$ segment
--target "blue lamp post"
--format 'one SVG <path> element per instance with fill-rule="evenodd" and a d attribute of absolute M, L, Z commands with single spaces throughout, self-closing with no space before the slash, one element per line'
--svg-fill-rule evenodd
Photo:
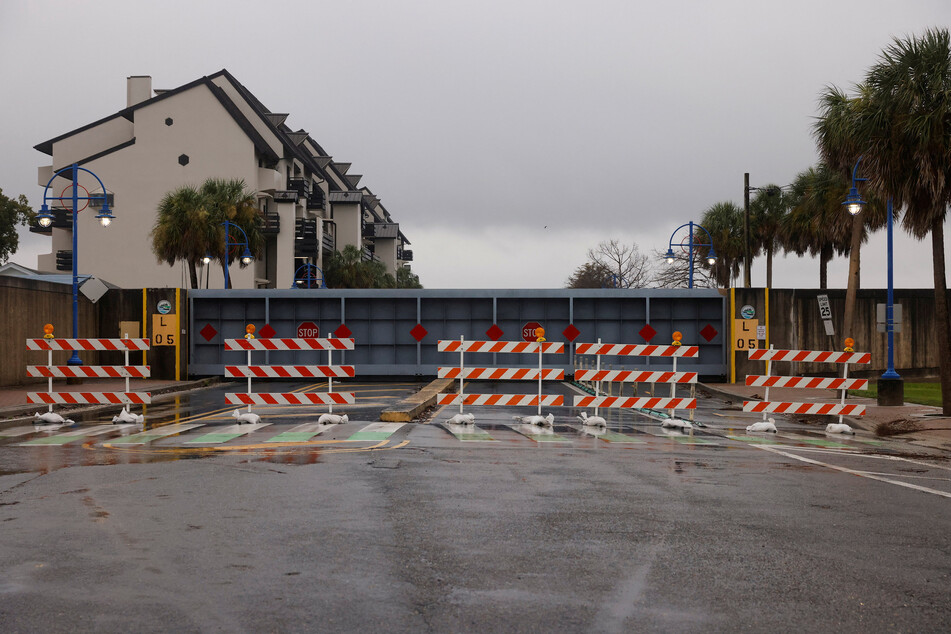
<path fill-rule="evenodd" d="M 58 200 L 61 204 L 65 201 L 71 201 L 72 223 L 72 328 L 73 338 L 79 338 L 78 315 L 78 225 L 79 200 L 86 201 L 87 207 L 90 202 L 102 202 L 100 213 L 95 217 L 104 226 L 108 226 L 114 218 L 110 210 L 105 186 L 96 174 L 85 168 L 80 167 L 75 163 L 69 167 L 56 171 L 48 182 L 45 188 L 40 212 L 37 216 L 37 223 L 44 228 L 51 226 L 54 218 L 47 203 L 52 200 Z M 90 194 L 83 188 L 86 196 L 79 196 L 80 185 L 78 181 L 79 171 L 87 172 L 97 180 L 102 191 L 101 195 Z M 49 196 L 49 190 L 53 180 L 68 172 L 71 179 L 71 195 L 65 195 L 65 188 L 60 196 Z M 71 365 L 81 365 L 82 362 L 78 355 L 78 351 L 74 351 L 67 363 Z"/>
<path fill-rule="evenodd" d="M 225 280 L 225 288 L 231 288 L 228 261 L 231 244 L 239 248 L 243 246 L 244 250 L 240 259 L 241 263 L 247 265 L 254 261 L 254 257 L 249 248 L 249 242 L 246 232 L 238 225 L 229 221 L 223 221 L 220 226 L 225 227 L 225 249 L 223 261 Z M 232 228 L 237 230 L 243 238 L 243 241 L 233 240 L 230 231 Z M 207 264 L 211 259 L 210 255 L 206 255 L 203 262 Z"/>
<path fill-rule="evenodd" d="M 716 261 L 717 257 L 712 242 L 712 237 L 707 229 L 702 226 L 691 221 L 675 229 L 670 238 L 668 251 L 665 255 L 665 259 L 668 264 L 672 264 L 677 258 L 673 251 L 674 241 L 674 237 L 679 231 L 685 227 L 689 227 L 689 234 L 688 241 L 685 245 L 682 240 L 679 246 L 687 248 L 689 264 L 688 271 L 688 288 L 693 288 L 693 275 L 694 253 L 694 248 L 708 247 L 707 262 L 712 266 Z M 708 242 L 694 242 L 694 227 L 703 230 L 707 237 Z"/>
<path fill-rule="evenodd" d="M 323 273 L 321 269 L 315 265 L 310 263 L 305 263 L 299 267 L 295 272 L 294 281 L 291 287 L 292 289 L 301 288 L 327 288 L 325 282 Z"/>
<path fill-rule="evenodd" d="M 881 376 L 878 383 L 878 405 L 903 405 L 903 380 L 894 367 L 894 303 L 893 280 L 893 202 L 890 196 L 887 201 L 886 235 L 887 247 L 887 293 L 886 316 L 887 358 L 887 369 Z M 857 169 L 863 157 L 859 157 L 853 169 L 852 185 L 846 200 L 843 204 L 851 214 L 855 215 L 859 213 L 866 202 L 862 200 L 857 191 L 856 183 L 867 180 L 863 178 L 856 178 Z"/>

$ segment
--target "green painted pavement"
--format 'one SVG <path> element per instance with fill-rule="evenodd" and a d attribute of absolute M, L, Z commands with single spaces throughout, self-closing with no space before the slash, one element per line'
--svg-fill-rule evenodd
<path fill-rule="evenodd" d="M 727 435 L 726 437 L 730 439 L 745 442 L 763 444 L 780 444 L 777 440 L 771 438 L 761 437 L 757 437 L 742 435 Z"/>
<path fill-rule="evenodd" d="M 269 443 L 292 442 L 306 442 L 321 432 L 299 432 L 287 431 L 266 440 L 264 442 Z"/>
<path fill-rule="evenodd" d="M 347 440 L 352 441 L 381 441 L 386 440 L 404 425 L 404 423 L 372 423 L 350 436 Z"/>
<path fill-rule="evenodd" d="M 643 444 L 645 441 L 639 439 L 632 436 L 614 432 L 607 432 L 596 437 L 610 443 L 632 443 Z"/>
<path fill-rule="evenodd" d="M 710 445 L 714 445 L 718 444 L 715 440 L 711 440 L 707 439 L 694 437 L 690 436 L 668 436 L 679 442 L 685 444 Z"/>
<path fill-rule="evenodd" d="M 52 445 L 62 445 L 84 438 L 81 436 L 67 436 L 62 435 L 58 436 L 39 438 L 22 443 L 21 446 Z"/>

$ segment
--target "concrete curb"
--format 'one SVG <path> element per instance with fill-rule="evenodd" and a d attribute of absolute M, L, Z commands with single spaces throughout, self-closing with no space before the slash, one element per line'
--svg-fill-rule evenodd
<path fill-rule="evenodd" d="M 418 392 L 404 399 L 392 407 L 381 412 L 380 420 L 384 422 L 410 422 L 421 414 L 424 410 L 435 405 L 437 393 L 454 391 L 453 386 L 456 382 L 452 379 L 436 379 L 424 387 Z"/>

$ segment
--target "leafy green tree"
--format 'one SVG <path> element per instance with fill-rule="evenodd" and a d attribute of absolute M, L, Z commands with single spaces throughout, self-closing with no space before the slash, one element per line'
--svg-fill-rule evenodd
<path fill-rule="evenodd" d="M 568 279 L 566 283 L 566 288 L 613 288 L 612 273 L 608 268 L 597 262 L 586 262 L 577 268 Z"/>
<path fill-rule="evenodd" d="M 159 203 L 156 221 L 151 233 L 153 251 L 160 262 L 165 262 L 171 266 L 180 261 L 185 261 L 188 268 L 191 288 L 198 288 L 197 267 L 202 258 L 211 251 L 217 238 L 217 232 L 209 213 L 204 196 L 196 188 L 184 186 L 166 194 Z"/>
<path fill-rule="evenodd" d="M 396 279 L 391 275 L 387 273 L 384 265 L 377 261 L 364 261 L 362 251 L 353 245 L 347 245 L 343 251 L 334 253 L 325 264 L 324 270 L 328 288 L 396 288 L 397 284 Z"/>
<path fill-rule="evenodd" d="M 919 241 L 930 233 L 934 276 L 936 333 L 944 415 L 951 415 L 951 326 L 949 322 L 944 239 L 944 223 L 951 200 L 951 82 L 951 36 L 947 28 L 932 28 L 920 35 L 894 39 L 867 73 L 852 100 L 837 88 L 830 88 L 823 99 L 823 114 L 839 125 L 833 132 L 833 142 L 823 146 L 822 130 L 817 128 L 820 146 L 830 162 L 839 165 L 862 156 L 862 169 L 871 190 L 886 198 L 892 197 L 897 208 L 904 209 L 902 224 Z"/>
<path fill-rule="evenodd" d="M 407 267 L 398 267 L 396 273 L 396 287 L 403 289 L 422 289 L 423 287 L 417 275 L 413 273 L 411 269 Z"/>
<path fill-rule="evenodd" d="M 779 236 L 781 223 L 789 208 L 789 199 L 781 187 L 777 185 L 768 185 L 759 189 L 750 204 L 751 228 L 752 237 L 756 247 L 756 251 L 762 251 L 766 257 L 766 287 L 772 288 L 773 255 L 780 245 Z"/>
<path fill-rule="evenodd" d="M 733 282 L 739 274 L 744 255 L 744 210 L 732 202 L 720 202 L 713 205 L 704 212 L 700 223 L 711 235 L 712 242 L 717 258 L 712 266 L 706 263 L 706 253 L 699 249 L 695 256 L 695 263 L 707 270 L 718 287 L 731 287 Z M 754 256 L 758 254 L 758 248 L 755 243 L 751 245 Z"/>
<path fill-rule="evenodd" d="M 243 241 L 244 236 L 232 231 L 229 235 L 222 224 L 226 221 L 233 223 L 242 229 L 247 237 L 248 248 L 256 258 L 260 257 L 264 244 L 264 237 L 261 230 L 263 222 L 254 193 L 246 190 L 244 181 L 240 179 L 207 179 L 201 187 L 200 192 L 206 202 L 210 220 L 215 224 L 217 237 L 209 254 L 221 263 L 223 271 L 237 259 L 243 269 L 246 265 L 239 261 L 244 251 L 243 246 L 236 246 L 235 241 Z M 225 254 L 226 236 L 230 247 L 229 252 Z M 228 288 L 230 288 L 230 274 L 228 277 Z"/>
<path fill-rule="evenodd" d="M 834 87 L 825 91 L 820 100 L 821 115 L 814 126 L 814 133 L 820 153 L 829 166 L 840 174 L 843 189 L 851 187 L 851 175 L 854 165 L 862 153 L 857 143 L 855 124 L 863 108 L 867 107 L 867 101 L 863 96 L 852 100 Z M 854 320 L 857 292 L 860 286 L 860 246 L 867 241 L 868 231 L 881 228 L 885 223 L 886 206 L 871 188 L 864 188 L 863 197 L 869 202 L 861 213 L 853 216 L 847 213 L 843 206 L 836 223 L 850 228 L 849 257 L 849 268 L 843 328 L 843 335 L 850 336 L 855 332 Z"/>
<path fill-rule="evenodd" d="M 35 214 L 29 205 L 27 198 L 22 194 L 15 198 L 4 196 L 0 188 L 0 263 L 5 263 L 17 249 L 19 244 L 17 225 L 24 226 L 32 222 Z"/>
<path fill-rule="evenodd" d="M 245 190 L 243 180 L 208 179 L 199 188 L 184 186 L 167 193 L 159 203 L 156 220 L 151 233 L 152 248 L 159 261 L 173 265 L 180 260 L 187 263 L 192 288 L 198 288 L 197 265 L 207 255 L 222 263 L 223 268 L 243 254 L 243 249 L 233 246 L 225 258 L 225 221 L 233 222 L 244 230 L 248 237 L 250 251 L 258 258 L 263 247 L 264 239 L 260 229 L 261 221 L 254 194 Z M 232 232 L 231 243 L 236 237 Z M 237 236 L 237 240 L 243 240 L 243 236 Z"/>
<path fill-rule="evenodd" d="M 904 209 L 902 224 L 917 240 L 931 234 L 937 329 L 936 338 L 940 368 L 944 415 L 951 415 L 951 332 L 949 322 L 943 225 L 951 199 L 951 57 L 951 35 L 947 28 L 927 29 L 922 35 L 896 38 L 869 70 L 843 123 L 852 142 L 848 145 L 831 144 L 833 160 L 844 151 L 863 156 L 862 167 L 871 188 L 883 197 L 892 197 L 897 207 Z M 827 93 L 837 104 L 844 96 L 835 94 Z"/>
<path fill-rule="evenodd" d="M 819 286 L 822 290 L 828 287 L 828 264 L 835 255 L 848 253 L 851 228 L 849 215 L 843 211 L 841 204 L 847 192 L 848 184 L 839 172 L 831 169 L 823 162 L 798 174 L 787 195 L 790 209 L 780 222 L 779 240 L 784 250 L 801 256 L 808 254 L 819 258 Z"/>

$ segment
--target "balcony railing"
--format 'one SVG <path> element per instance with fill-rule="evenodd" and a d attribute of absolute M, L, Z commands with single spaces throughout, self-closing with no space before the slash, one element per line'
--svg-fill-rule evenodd
<path fill-rule="evenodd" d="M 296 221 L 295 244 L 295 257 L 302 258 L 316 257 L 319 255 L 317 234 L 316 219 L 306 219 L 298 218 Z"/>
<path fill-rule="evenodd" d="M 398 249 L 397 254 L 397 260 L 405 262 L 409 262 L 413 261 L 413 251 L 409 249 Z"/>
<path fill-rule="evenodd" d="M 280 218 L 278 213 L 274 212 L 267 212 L 262 214 L 263 223 L 261 230 L 263 234 L 278 234 L 280 231 Z"/>
<path fill-rule="evenodd" d="M 309 196 L 310 190 L 309 180 L 302 177 L 292 177 L 288 178 L 287 187 L 288 191 L 296 191 L 300 197 L 305 197 Z"/>
<path fill-rule="evenodd" d="M 72 271 L 72 250 L 58 250 L 56 253 L 56 270 L 61 271 Z"/>
<path fill-rule="evenodd" d="M 314 186 L 307 199 L 307 210 L 323 210 L 325 207 L 324 195 L 322 190 L 318 187 Z"/>
<path fill-rule="evenodd" d="M 322 245 L 324 251 L 332 253 L 336 251 L 335 241 L 335 237 L 332 233 L 328 232 L 324 232 L 322 238 Z"/>

